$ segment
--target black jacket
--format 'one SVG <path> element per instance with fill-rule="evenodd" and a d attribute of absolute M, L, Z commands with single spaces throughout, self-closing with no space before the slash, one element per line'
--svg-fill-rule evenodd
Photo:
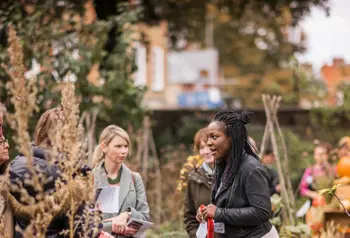
<path fill-rule="evenodd" d="M 252 156 L 246 153 L 242 153 L 244 157 L 233 183 L 231 186 L 221 189 L 217 195 L 212 197 L 212 203 L 217 206 L 217 209 L 214 218 L 215 222 L 223 222 L 225 225 L 225 234 L 220 235 L 221 238 L 238 238 L 242 237 L 249 238 L 260 238 L 266 234 L 271 230 L 272 226 L 269 220 L 271 216 L 271 208 L 270 193 L 268 183 L 268 179 L 266 171 L 263 165 L 256 159 Z"/>
<path fill-rule="evenodd" d="M 40 184 L 44 184 L 44 193 L 49 194 L 55 191 L 55 182 L 60 176 L 60 172 L 58 167 L 54 164 L 50 164 L 48 160 L 45 159 L 45 152 L 37 147 L 32 147 L 33 155 L 33 163 L 36 173 L 47 179 L 42 180 Z M 37 193 L 32 186 L 24 182 L 26 178 L 30 179 L 31 177 L 30 173 L 27 166 L 28 158 L 22 155 L 19 155 L 11 162 L 10 167 L 10 180 L 11 184 L 23 184 L 23 187 L 31 197 L 36 198 Z M 55 238 L 66 237 L 59 233 L 65 230 L 69 230 L 69 218 L 64 214 L 60 213 L 56 216 L 55 216 L 49 225 L 45 236 L 51 238 Z M 29 222 L 28 218 L 19 217 L 15 217 L 15 225 L 17 225 L 24 230 L 28 226 Z M 83 215 L 84 203 L 78 209 L 76 213 L 77 217 Z M 20 194 L 13 191 L 11 191 L 17 201 L 21 201 L 20 198 Z M 79 237 L 78 233 L 82 232 L 82 227 L 78 226 L 74 237 Z M 21 233 L 16 231 L 14 237 L 19 238 L 23 237 Z"/>

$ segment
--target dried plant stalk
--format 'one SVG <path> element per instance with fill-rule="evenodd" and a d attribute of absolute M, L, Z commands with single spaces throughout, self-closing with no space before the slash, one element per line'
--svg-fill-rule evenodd
<path fill-rule="evenodd" d="M 88 207 L 89 201 L 92 201 L 93 195 L 93 185 L 92 180 L 87 176 L 86 178 L 79 175 L 80 174 L 80 170 L 86 161 L 85 151 L 83 145 L 83 130 L 79 115 L 79 104 L 75 92 L 75 88 L 73 83 L 64 83 L 63 87 L 61 104 L 63 113 L 62 117 L 57 123 L 52 135 L 51 135 L 54 147 L 54 151 L 55 157 L 59 157 L 61 161 L 59 165 L 62 172 L 62 181 L 68 181 L 79 187 L 76 191 L 68 192 L 69 196 L 62 195 L 60 199 L 61 207 L 65 204 L 69 204 L 67 214 L 69 218 L 70 230 L 64 232 L 72 238 L 76 236 L 77 228 L 80 226 L 87 228 L 81 232 L 86 232 L 86 236 L 91 229 L 87 224 L 91 224 Z M 83 201 L 87 201 L 85 208 L 82 215 L 78 216 L 77 212 L 80 206 Z M 62 182 L 58 182 L 56 185 L 56 191 L 64 191 L 66 184 Z M 84 238 L 84 233 L 79 235 Z"/>
<path fill-rule="evenodd" d="M 35 171 L 33 165 L 33 161 L 30 137 L 28 131 L 28 123 L 34 111 L 38 109 L 36 103 L 36 96 L 38 91 L 35 78 L 28 80 L 25 77 L 25 71 L 26 71 L 23 60 L 23 50 L 16 32 L 13 26 L 9 26 L 9 45 L 8 52 L 10 60 L 10 64 L 9 66 L 2 64 L 2 66 L 10 77 L 7 87 L 11 95 L 11 102 L 13 103 L 15 111 L 14 114 L 7 114 L 11 126 L 16 133 L 14 140 L 19 150 L 27 158 L 29 171 L 32 175 L 31 179 L 26 179 L 25 181 L 26 185 L 30 185 L 38 193 L 37 200 L 43 200 L 50 199 L 49 196 L 43 196 L 43 185 L 46 178 L 39 176 Z M 38 211 L 40 211 L 34 219 L 32 219 L 27 229 L 23 233 L 23 237 L 32 237 L 34 229 L 35 231 L 36 237 L 44 237 L 45 228 L 52 219 L 50 214 L 44 212 L 45 206 L 38 207 Z M 20 186 L 11 186 L 12 190 L 15 190 L 21 194 L 21 201 L 25 201 L 29 205 L 35 205 L 35 199 L 29 195 L 22 185 Z"/>
<path fill-rule="evenodd" d="M 5 199 L 1 193 L 4 191 L 8 191 L 8 187 L 9 175 L 7 170 L 4 174 L 5 175 L 0 175 L 0 215 L 3 215 L 1 216 L 0 217 L 0 238 L 11 238 L 6 234 L 8 233 L 7 231 L 8 227 L 5 227 L 5 216 L 4 212 L 6 207 Z"/>
<path fill-rule="evenodd" d="M 10 57 L 11 68 L 3 64 L 2 66 L 10 77 L 11 80 L 8 82 L 7 87 L 11 94 L 11 101 L 14 106 L 16 112 L 12 115 L 8 115 L 10 118 L 9 122 L 11 126 L 17 133 L 15 140 L 20 151 L 30 160 L 32 156 L 30 144 L 31 140 L 28 131 L 28 122 L 33 113 L 34 110 L 38 110 L 36 103 L 36 96 L 38 91 L 34 79 L 27 80 L 24 75 L 26 70 L 23 61 L 23 50 L 16 32 L 13 26 L 9 26 L 9 44 L 8 53 Z"/>
<path fill-rule="evenodd" d="M 23 62 L 23 51 L 19 40 L 13 27 L 9 27 L 9 38 L 10 46 L 8 50 L 10 58 L 10 66 L 2 65 L 10 77 L 10 80 L 7 86 L 11 94 L 11 101 L 14 105 L 15 111 L 13 115 L 9 115 L 11 127 L 16 131 L 16 138 L 14 138 L 19 149 L 24 156 L 28 158 L 28 170 L 32 175 L 30 179 L 24 179 L 24 183 L 34 188 L 37 193 L 35 198 L 29 195 L 27 190 L 23 188 L 23 184 L 11 185 L 11 189 L 19 193 L 21 202 L 28 204 L 36 209 L 30 218 L 30 223 L 23 232 L 16 226 L 16 230 L 22 233 L 24 237 L 41 237 L 45 237 L 46 230 L 54 217 L 68 204 L 67 213 L 69 217 L 70 224 L 69 237 L 74 237 L 78 225 L 90 219 L 76 216 L 76 212 L 81 202 L 92 198 L 93 185 L 89 177 L 83 179 L 78 175 L 79 170 L 82 166 L 84 159 L 81 140 L 82 130 L 78 125 L 79 119 L 79 106 L 75 96 L 73 84 L 65 84 L 62 93 L 62 105 L 64 117 L 58 118 L 54 133 L 48 135 L 53 143 L 52 154 L 47 158 L 49 162 L 59 161 L 59 167 L 61 171 L 61 179 L 56 182 L 56 192 L 51 195 L 46 194 L 43 187 L 47 180 L 45 175 L 37 173 L 33 166 L 33 158 L 30 137 L 28 131 L 28 122 L 32 115 L 33 111 L 37 109 L 36 100 L 37 91 L 35 78 L 30 80 L 24 79 L 25 69 Z M 73 199 L 73 191 L 67 191 L 67 184 L 73 182 L 86 190 L 81 189 L 78 191 L 86 191 L 81 194 L 75 195 L 81 200 Z M 87 224 L 82 233 L 90 234 L 91 228 Z M 86 205 L 86 215 L 89 212 Z M 87 237 L 88 235 L 81 235 L 81 237 Z M 95 223 L 100 221 L 96 219 Z"/>
<path fill-rule="evenodd" d="M 271 98 L 272 97 L 265 95 L 262 96 L 262 97 L 266 114 L 267 122 L 270 136 L 273 150 L 276 159 L 277 169 L 279 175 L 281 190 L 281 194 L 283 203 L 285 207 L 286 217 L 289 225 L 294 225 L 296 224 L 295 219 L 291 210 L 291 203 L 290 199 L 291 199 L 288 194 L 286 183 L 283 170 L 278 151 L 277 139 L 274 130 L 274 120 L 273 113 L 275 113 L 271 110 L 273 109 L 277 110 L 281 97 L 276 98 L 278 97 L 274 96 Z"/>
<path fill-rule="evenodd" d="M 151 129 L 149 129 L 149 135 L 151 146 L 152 153 L 154 158 L 154 162 L 156 177 L 156 184 L 155 188 L 156 200 L 157 207 L 156 208 L 155 221 L 158 225 L 159 224 L 161 223 L 162 205 L 162 182 L 161 170 L 159 162 L 159 159 L 157 154 L 155 142 L 153 136 Z M 145 118 L 149 120 L 149 117 Z M 150 128 L 150 123 L 149 126 Z"/>

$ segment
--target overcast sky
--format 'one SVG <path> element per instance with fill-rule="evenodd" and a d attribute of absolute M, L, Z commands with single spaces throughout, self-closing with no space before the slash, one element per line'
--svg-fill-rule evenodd
<path fill-rule="evenodd" d="M 301 24 L 307 35 L 307 45 L 308 49 L 306 53 L 298 58 L 303 62 L 307 62 L 312 63 L 316 72 L 319 72 L 321 66 L 326 63 L 331 61 L 334 57 L 343 57 L 350 64 L 350 0 L 331 0 L 331 14 L 328 18 L 323 10 L 314 8 L 311 13 Z"/>

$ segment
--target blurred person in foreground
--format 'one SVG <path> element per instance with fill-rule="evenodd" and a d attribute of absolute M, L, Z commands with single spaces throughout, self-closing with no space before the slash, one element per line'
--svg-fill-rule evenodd
<path fill-rule="evenodd" d="M 86 189 L 89 178 L 88 169 L 85 168 L 81 170 L 81 174 L 77 175 L 68 181 L 62 181 L 66 184 L 58 191 L 56 191 L 55 181 L 61 178 L 62 170 L 61 172 L 57 163 L 64 163 L 62 155 L 57 158 L 52 154 L 54 145 L 49 136 L 53 131 L 59 120 L 64 120 L 64 114 L 62 108 L 54 108 L 46 111 L 42 114 L 36 126 L 34 134 L 34 141 L 31 148 L 33 167 L 35 172 L 39 177 L 39 179 L 42 184 L 43 191 L 39 192 L 32 184 L 27 182 L 33 177 L 28 167 L 28 158 L 21 153 L 10 163 L 10 182 L 15 187 L 16 185 L 25 190 L 29 197 L 22 197 L 24 193 L 19 193 L 18 190 L 11 191 L 15 201 L 13 205 L 15 223 L 21 230 L 25 230 L 28 226 L 36 217 L 38 213 L 42 209 L 51 213 L 52 219 L 45 220 L 48 226 L 45 232 L 45 237 L 55 238 L 66 237 L 62 232 L 70 229 L 68 210 L 72 202 L 77 208 L 74 219 L 74 237 L 79 237 L 84 234 L 90 237 L 97 237 L 99 234 L 99 228 L 98 218 L 95 219 L 96 213 L 85 214 L 84 210 L 87 199 L 88 199 Z M 53 201 L 48 203 L 38 200 L 38 195 L 43 196 L 52 195 Z M 89 229 L 83 228 L 81 222 L 88 218 L 97 222 L 88 223 Z M 21 231 L 15 230 L 15 237 L 24 237 Z M 32 228 L 31 232 L 35 235 L 36 231 Z"/>
<path fill-rule="evenodd" d="M 217 113 L 208 127 L 209 137 L 207 144 L 212 152 L 215 160 L 214 186 L 212 190 L 211 203 L 203 209 L 198 209 L 197 214 L 197 220 L 201 222 L 210 218 L 213 218 L 215 222 L 215 233 L 218 237 L 223 238 L 247 237 L 252 238 L 274 238 L 279 237 L 275 227 L 273 227 L 269 220 L 272 214 L 271 207 L 270 193 L 268 183 L 268 177 L 266 171 L 248 138 L 248 133 L 245 125 L 249 123 L 251 119 L 251 113 L 247 111 L 225 109 Z"/>
<path fill-rule="evenodd" d="M 97 203 L 97 208 L 100 208 L 103 216 L 103 230 L 118 238 L 127 237 L 132 237 L 138 230 L 135 228 L 126 226 L 129 219 L 134 218 L 146 221 L 151 221 L 144 184 L 140 174 L 132 171 L 123 163 L 131 153 L 131 142 L 128 133 L 123 129 L 114 125 L 110 125 L 105 128 L 100 135 L 99 142 L 94 152 L 93 161 L 93 173 L 94 185 L 96 192 L 100 190 L 100 195 L 103 188 L 115 188 L 114 191 L 118 191 L 113 198 L 118 206 L 113 208 L 113 210 L 104 211 L 102 206 Z"/>
<path fill-rule="evenodd" d="M 186 230 L 190 238 L 195 238 L 199 223 L 196 218 L 197 209 L 203 204 L 207 206 L 210 202 L 210 200 L 214 169 L 214 157 L 212 153 L 207 144 L 208 138 L 208 132 L 207 128 L 203 128 L 197 132 L 194 138 L 194 151 L 198 153 L 203 160 L 203 163 L 198 167 L 196 167 L 189 173 L 187 185 L 187 190 L 185 195 L 184 208 L 184 221 Z"/>

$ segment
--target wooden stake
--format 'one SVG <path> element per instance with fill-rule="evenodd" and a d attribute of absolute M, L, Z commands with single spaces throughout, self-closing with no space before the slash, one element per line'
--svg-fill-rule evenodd
<path fill-rule="evenodd" d="M 271 96 L 267 95 L 262 95 L 262 98 L 264 105 L 267 120 L 267 124 L 266 128 L 268 129 L 271 141 L 273 151 L 276 161 L 278 174 L 279 174 L 282 201 L 285 209 L 285 213 L 286 217 L 284 217 L 284 222 L 291 225 L 295 225 L 295 220 L 293 215 L 291 211 L 292 210 L 291 205 L 290 197 L 288 195 L 284 174 L 282 167 L 281 161 L 279 155 L 277 140 L 274 129 L 274 124 L 276 117 L 278 108 L 279 108 L 279 104 L 281 100 L 281 97 Z"/>

